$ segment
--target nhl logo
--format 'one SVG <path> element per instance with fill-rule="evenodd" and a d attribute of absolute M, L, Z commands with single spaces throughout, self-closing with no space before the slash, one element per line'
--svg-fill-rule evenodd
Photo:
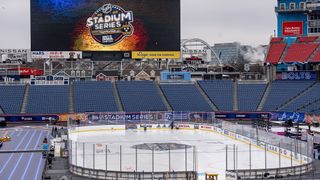
<path fill-rule="evenodd" d="M 124 38 L 132 35 L 134 31 L 133 24 L 132 26 L 133 18 L 133 11 L 126 11 L 121 7 L 116 5 L 110 4 L 105 4 L 93 13 L 93 15 L 87 19 L 86 25 L 90 30 L 91 35 L 94 40 L 99 43 L 105 45 L 111 46 L 121 42 Z"/>

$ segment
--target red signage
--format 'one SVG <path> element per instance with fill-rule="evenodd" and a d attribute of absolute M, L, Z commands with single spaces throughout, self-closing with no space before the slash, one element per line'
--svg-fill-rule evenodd
<path fill-rule="evenodd" d="M 40 76 L 44 74 L 44 71 L 39 69 L 31 68 L 14 68 L 9 70 L 20 70 L 20 75 L 29 75 Z"/>
<path fill-rule="evenodd" d="M 283 36 L 298 36 L 303 35 L 303 22 L 301 21 L 296 21 L 294 22 L 283 22 L 282 28 L 282 32 Z"/>

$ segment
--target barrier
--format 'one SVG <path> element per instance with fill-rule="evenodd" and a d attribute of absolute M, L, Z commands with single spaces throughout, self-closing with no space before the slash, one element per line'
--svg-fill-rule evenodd
<path fill-rule="evenodd" d="M 239 169 L 237 170 L 228 170 L 228 172 L 226 178 L 227 180 L 246 179 L 265 179 L 284 178 L 284 177 L 288 178 L 302 175 L 309 172 L 313 170 L 313 165 L 312 163 L 309 163 L 298 166 L 279 168 L 270 168 L 266 170 L 264 169 L 252 169 L 249 171 L 244 169 L 244 170 Z"/>
<path fill-rule="evenodd" d="M 114 115 L 114 113 L 102 113 L 96 114 L 92 113 L 88 113 L 86 118 L 82 119 L 81 124 L 76 124 L 74 119 L 70 119 L 69 126 L 71 130 L 82 131 L 81 128 L 88 130 L 94 126 L 97 129 L 105 129 L 104 127 L 110 125 L 113 127 L 120 125 L 120 131 L 126 129 L 134 129 L 141 130 L 145 127 L 153 129 L 168 129 L 173 119 L 178 127 L 182 129 L 187 129 L 209 131 L 221 134 L 228 137 L 242 142 L 248 144 L 248 165 L 248 169 L 238 169 L 235 156 L 227 156 L 231 153 L 237 154 L 237 148 L 234 149 L 226 147 L 227 164 L 226 167 L 226 179 L 235 179 L 260 178 L 264 176 L 273 177 L 283 177 L 300 175 L 308 172 L 312 170 L 312 152 L 313 146 L 311 139 L 305 142 L 278 135 L 245 125 L 241 125 L 216 119 L 214 114 L 206 113 L 186 113 L 172 114 L 165 112 L 151 112 L 149 115 L 148 112 L 144 112 L 136 116 L 126 116 L 125 113 Z M 108 176 L 119 175 L 123 172 L 126 174 L 134 174 L 149 173 L 153 174 L 157 171 L 147 171 L 143 172 L 138 170 L 133 169 L 131 173 L 120 168 L 116 170 L 110 170 L 106 167 L 105 169 L 97 169 L 95 173 L 95 165 L 85 166 L 78 165 L 83 162 L 73 159 L 76 157 L 71 155 L 70 165 L 77 168 L 70 169 L 76 174 L 82 172 L 82 176 L 91 177 L 80 168 L 88 169 L 89 174 L 96 174 L 103 171 L 107 173 L 111 171 Z M 252 168 L 251 163 L 251 146 L 254 146 L 262 151 L 272 153 L 278 155 L 279 161 L 279 167 L 275 168 L 271 168 L 265 155 L 265 168 L 259 169 Z M 179 170 L 175 170 L 175 172 L 183 172 L 185 177 L 193 173 L 196 174 L 198 162 L 194 161 L 191 169 Z M 104 148 L 104 144 L 99 146 L 90 144 L 92 152 L 97 151 L 105 154 L 108 148 Z M 189 159 L 193 159 L 197 156 L 195 148 L 192 152 L 188 151 L 187 155 L 182 151 L 180 152 L 182 160 L 186 155 Z M 291 160 L 291 165 L 285 167 L 281 161 L 284 157 Z M 74 144 L 72 141 L 69 147 L 70 154 L 74 154 L 72 147 L 76 146 L 80 148 L 84 146 Z M 118 151 L 113 153 L 119 154 L 124 153 L 129 154 L 133 154 L 133 158 L 136 152 L 122 152 L 120 146 Z M 162 171 L 158 174 L 169 174 L 174 171 Z M 147 156 L 154 157 L 151 153 Z M 232 157 L 234 162 L 230 163 Z M 76 151 L 76 153 L 81 153 L 81 151 Z M 101 119 L 98 117 L 105 117 Z M 152 162 L 151 167 L 154 162 Z"/>
<path fill-rule="evenodd" d="M 69 170 L 73 173 L 82 176 L 95 179 L 102 179 L 111 180 L 115 179 L 120 180 L 137 179 L 150 180 L 158 179 L 175 180 L 196 180 L 197 176 L 196 172 L 143 172 L 130 172 L 120 171 L 122 172 L 116 171 L 94 170 L 92 169 L 74 166 L 75 165 L 70 165 L 70 169 Z"/>

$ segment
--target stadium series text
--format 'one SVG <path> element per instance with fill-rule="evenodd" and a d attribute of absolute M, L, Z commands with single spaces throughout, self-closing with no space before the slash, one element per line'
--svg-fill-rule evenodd
<path fill-rule="evenodd" d="M 105 15 L 104 17 L 100 16 L 102 17 L 95 16 L 97 17 L 91 17 L 87 19 L 87 27 L 91 27 L 94 26 L 96 30 L 101 30 L 111 28 L 118 28 L 122 26 L 121 22 L 133 21 L 133 14 L 130 10 L 129 12 L 117 14 L 111 15 Z"/>

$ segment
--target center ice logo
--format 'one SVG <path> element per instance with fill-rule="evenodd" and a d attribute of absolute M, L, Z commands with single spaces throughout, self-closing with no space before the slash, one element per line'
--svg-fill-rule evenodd
<path fill-rule="evenodd" d="M 87 19 L 86 25 L 90 30 L 91 36 L 99 43 L 106 45 L 113 45 L 121 42 L 124 38 L 132 35 L 134 31 L 133 24 L 132 26 L 133 18 L 133 11 L 126 11 L 121 7 L 116 5 L 110 4 L 106 4 L 96 10 L 92 16 Z"/>

